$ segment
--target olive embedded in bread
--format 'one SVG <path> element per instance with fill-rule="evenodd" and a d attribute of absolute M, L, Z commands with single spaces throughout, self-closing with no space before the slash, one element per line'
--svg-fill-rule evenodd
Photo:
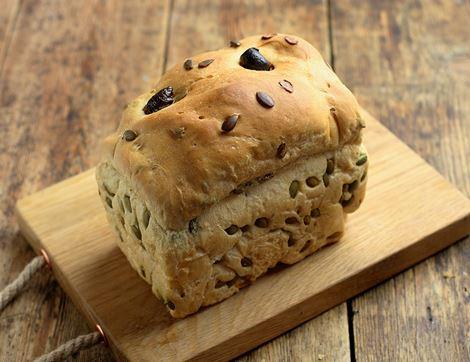
<path fill-rule="evenodd" d="M 272 64 L 260 53 L 259 49 L 253 47 L 246 50 L 240 57 L 239 64 L 243 67 L 247 69 L 255 70 L 260 71 L 269 71 L 274 68 Z"/>
<path fill-rule="evenodd" d="M 151 97 L 145 106 L 144 105 L 143 112 L 146 114 L 150 114 L 158 111 L 174 103 L 174 95 L 172 86 L 167 86 L 159 91 Z"/>

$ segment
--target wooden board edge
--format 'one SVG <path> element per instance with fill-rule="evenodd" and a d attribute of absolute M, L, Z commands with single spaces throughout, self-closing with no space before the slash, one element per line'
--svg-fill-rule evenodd
<path fill-rule="evenodd" d="M 74 305 L 84 317 L 91 330 L 96 331 L 96 324 L 100 324 L 107 338 L 110 347 L 115 357 L 120 361 L 128 361 L 124 354 L 116 347 L 116 342 L 112 340 L 111 334 L 106 331 L 106 326 L 99 322 L 99 318 L 94 313 L 94 312 L 85 307 L 87 304 L 85 300 L 81 298 L 79 293 L 67 281 L 61 269 L 56 266 L 51 256 L 51 271 L 61 287 L 69 297 Z M 41 249 L 44 249 L 49 257 L 50 253 L 47 249 L 46 246 L 42 245 L 40 241 L 27 221 L 23 216 L 22 209 L 23 202 L 28 201 L 26 197 L 18 201 L 15 206 L 14 211 L 19 227 L 21 233 L 25 238 L 28 243 L 39 256 L 41 253 Z M 83 173 L 82 173 L 72 177 L 83 176 Z"/>
<path fill-rule="evenodd" d="M 195 361 L 222 361 L 234 358 L 282 334 L 361 293 L 385 281 L 457 242 L 470 234 L 470 211 L 466 216 L 427 236 L 415 243 L 381 260 L 349 278 L 342 280 L 328 289 L 309 297 L 295 306 L 250 328 L 191 358 Z M 317 308 L 312 308 L 316 301 Z M 385 273 L 382 269 L 388 269 Z M 346 296 L 343 291 L 347 291 Z"/>

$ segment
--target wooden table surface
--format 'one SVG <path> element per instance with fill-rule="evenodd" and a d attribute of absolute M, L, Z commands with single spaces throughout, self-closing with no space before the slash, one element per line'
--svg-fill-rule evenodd
<path fill-rule="evenodd" d="M 151 87 L 152 81 L 171 65 L 192 54 L 224 46 L 228 40 L 265 32 L 285 32 L 300 35 L 315 45 L 363 105 L 466 195 L 470 195 L 470 6 L 469 0 L 405 0 L 217 1 L 116 1 L 1 0 L 0 14 L 0 288 L 15 278 L 34 254 L 18 231 L 13 209 L 16 199 L 92 167 L 98 162 L 100 140 L 116 127 L 124 103 Z M 308 360 L 339 361 L 385 360 L 468 361 L 470 357 L 470 270 L 470 241 L 468 237 L 450 248 L 243 356 L 239 360 Z M 51 275 L 45 270 L 33 280 L 32 286 L 0 314 L 0 361 L 29 360 L 90 329 Z M 110 352 L 100 346 L 80 354 L 78 361 L 113 360 Z"/>

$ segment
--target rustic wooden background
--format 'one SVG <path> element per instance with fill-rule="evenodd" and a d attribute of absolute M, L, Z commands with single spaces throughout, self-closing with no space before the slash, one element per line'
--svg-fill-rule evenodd
<path fill-rule="evenodd" d="M 298 34 L 316 46 L 365 107 L 468 196 L 470 192 L 470 5 L 468 0 L 424 0 L 200 1 L 114 1 L 2 0 L 0 8 L 0 288 L 10 282 L 34 255 L 31 249 L 19 234 L 13 211 L 15 201 L 23 196 L 89 168 L 97 163 L 100 139 L 115 128 L 123 105 L 129 100 L 150 88 L 152 81 L 169 66 L 194 53 L 224 46 L 229 39 L 273 31 Z M 244 356 L 239 360 L 322 360 L 326 361 L 399 360 L 466 361 L 470 359 L 469 341 L 470 319 L 470 242 L 468 238 L 413 268 L 306 323 Z M 90 329 L 50 274 L 45 271 L 34 279 L 33 285 L 0 314 L 0 361 L 29 360 Z M 112 360 L 110 353 L 103 347 L 96 347 L 78 356 L 79 361 Z"/>

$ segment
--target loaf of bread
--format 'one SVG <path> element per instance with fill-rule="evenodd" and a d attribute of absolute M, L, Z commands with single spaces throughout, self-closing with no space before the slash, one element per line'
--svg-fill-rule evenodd
<path fill-rule="evenodd" d="M 346 214 L 356 210 L 364 198 L 368 163 L 360 132 L 365 126 L 355 97 L 341 82 L 313 46 L 299 37 L 282 34 L 268 34 L 231 42 L 226 48 L 198 55 L 182 61 L 164 74 L 153 90 L 128 103 L 117 131 L 105 140 L 105 159 L 97 168 L 96 175 L 100 193 L 109 221 L 118 238 L 117 243 L 135 270 L 150 284 L 155 295 L 163 300 L 172 316 L 183 317 L 229 297 L 279 263 L 294 264 L 325 245 L 341 239 Z"/>

